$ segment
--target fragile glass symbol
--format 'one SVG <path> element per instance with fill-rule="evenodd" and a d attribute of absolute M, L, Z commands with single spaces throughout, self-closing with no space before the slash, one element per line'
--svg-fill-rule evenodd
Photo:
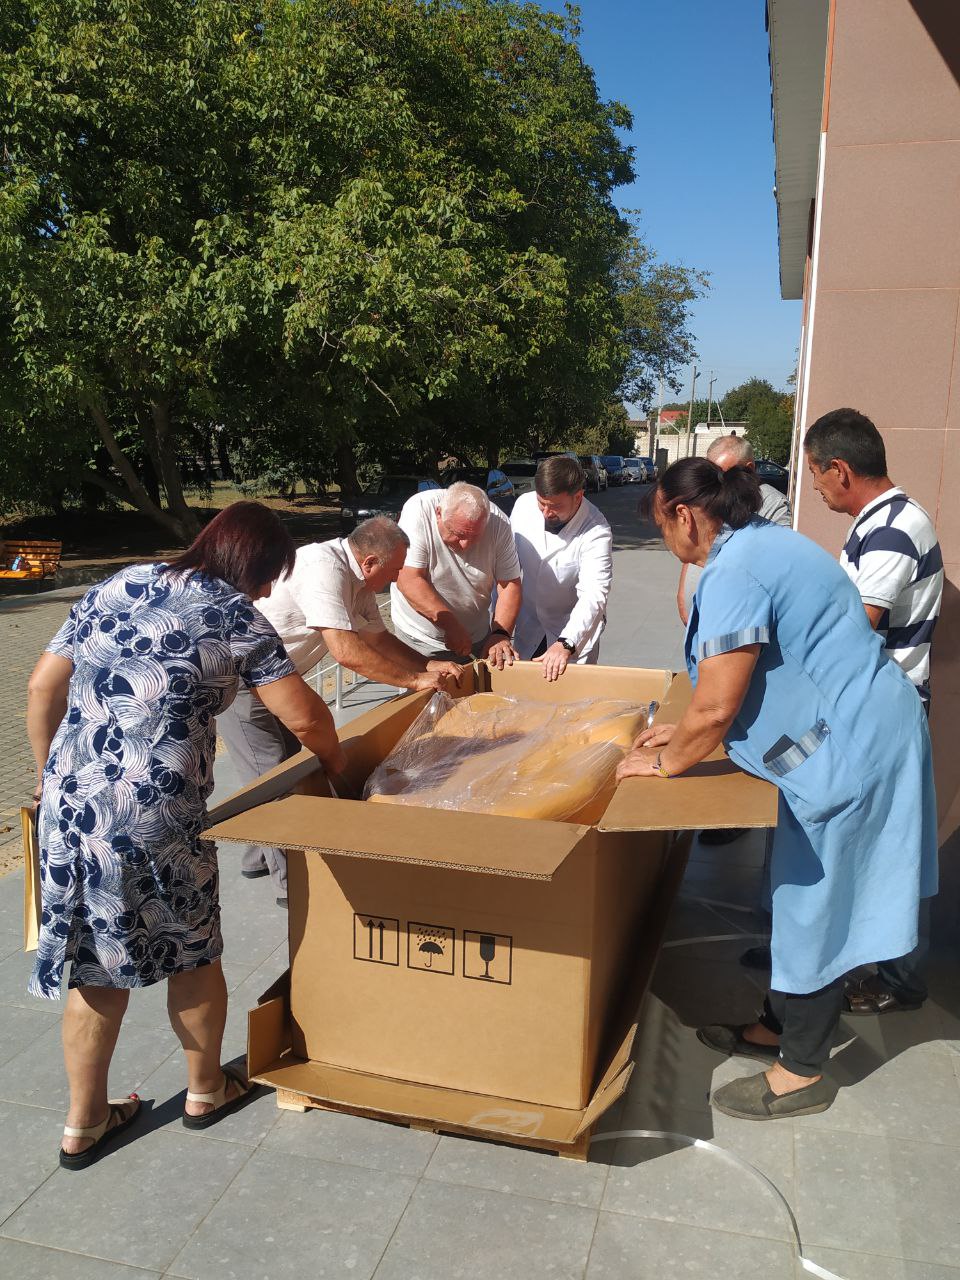
<path fill-rule="evenodd" d="M 495 956 L 496 952 L 496 938 L 492 935 L 480 935 L 480 942 L 479 946 L 480 956 L 485 964 L 485 971 L 482 977 L 489 980 L 494 980 L 489 973 L 489 967 Z"/>

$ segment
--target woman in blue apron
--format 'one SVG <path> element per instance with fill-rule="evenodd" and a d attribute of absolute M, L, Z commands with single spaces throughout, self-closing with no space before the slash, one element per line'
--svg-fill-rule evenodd
<path fill-rule="evenodd" d="M 707 459 L 682 459 L 667 470 L 653 497 L 653 511 L 667 546 L 682 562 L 704 566 L 686 632 L 686 659 L 695 695 L 679 724 L 647 730 L 620 767 L 619 777 L 653 775 L 665 781 L 705 759 L 722 741 L 732 761 L 780 788 L 780 805 L 771 858 L 772 917 L 772 985 L 759 1023 L 701 1028 L 699 1039 L 722 1052 L 752 1056 L 770 1064 L 765 1072 L 727 1084 L 713 1095 L 713 1104 L 728 1114 L 758 1120 L 825 1111 L 835 1094 L 822 1075 L 841 1011 L 843 975 L 858 965 L 905 954 L 916 945 L 919 899 L 937 892 L 936 816 L 930 742 L 926 719 L 911 683 L 883 653 L 881 640 L 869 625 L 857 591 L 835 561 L 809 539 L 755 517 L 760 498 L 755 479 L 742 467 L 723 472 Z"/>

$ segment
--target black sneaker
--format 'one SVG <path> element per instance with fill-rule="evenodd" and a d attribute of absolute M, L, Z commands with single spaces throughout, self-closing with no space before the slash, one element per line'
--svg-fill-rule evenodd
<path fill-rule="evenodd" d="M 284 897 L 276 897 L 276 905 L 281 908 L 286 909 L 288 908 L 288 899 L 285 895 Z"/>
<path fill-rule="evenodd" d="M 245 878 L 252 879 L 264 877 L 270 874 L 269 868 L 265 866 L 252 870 L 243 869 L 240 874 Z"/>

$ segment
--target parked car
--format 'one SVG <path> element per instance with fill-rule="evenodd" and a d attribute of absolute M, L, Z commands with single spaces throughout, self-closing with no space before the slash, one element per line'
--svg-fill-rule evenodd
<path fill-rule="evenodd" d="M 789 492 L 789 473 L 788 469 L 770 460 L 757 458 L 755 462 L 755 472 L 758 480 L 775 488 L 785 495 Z"/>
<path fill-rule="evenodd" d="M 644 464 L 646 471 L 646 480 L 651 483 L 657 481 L 659 477 L 658 469 L 655 460 L 649 456 L 641 456 L 640 461 Z"/>
<path fill-rule="evenodd" d="M 622 456 L 614 455 L 603 455 L 601 460 L 608 474 L 608 480 L 610 485 L 618 486 L 630 482 L 624 467 L 624 460 Z"/>
<path fill-rule="evenodd" d="M 513 485 L 516 497 L 533 490 L 538 463 L 535 459 L 528 458 L 506 460 L 501 468 Z"/>
<path fill-rule="evenodd" d="M 502 469 L 467 468 L 453 468 L 443 473 L 442 482 L 445 487 L 456 482 L 465 482 L 484 490 L 492 503 L 496 503 L 507 515 L 511 512 L 517 496 L 514 484 Z"/>
<path fill-rule="evenodd" d="M 646 484 L 648 478 L 646 466 L 643 459 L 636 457 L 625 457 L 623 461 L 628 480 L 629 482 Z"/>
<path fill-rule="evenodd" d="M 598 493 L 608 488 L 609 482 L 607 472 L 598 455 L 578 455 L 577 459 L 583 468 L 586 480 L 586 491 Z"/>
<path fill-rule="evenodd" d="M 435 480 L 423 476 L 385 475 L 376 481 L 353 502 L 347 502 L 341 507 L 340 520 L 341 533 L 347 535 L 362 521 L 377 515 L 386 515 L 396 520 L 405 502 L 417 492 L 442 488 Z"/>

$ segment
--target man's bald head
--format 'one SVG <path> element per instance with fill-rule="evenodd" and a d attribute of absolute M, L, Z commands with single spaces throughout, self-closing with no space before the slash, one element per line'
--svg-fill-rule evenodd
<path fill-rule="evenodd" d="M 746 438 L 734 435 L 726 435 L 717 438 L 708 448 L 706 457 L 724 471 L 728 470 L 735 466 L 742 466 L 750 469 L 754 468 L 755 455 L 751 444 Z"/>

